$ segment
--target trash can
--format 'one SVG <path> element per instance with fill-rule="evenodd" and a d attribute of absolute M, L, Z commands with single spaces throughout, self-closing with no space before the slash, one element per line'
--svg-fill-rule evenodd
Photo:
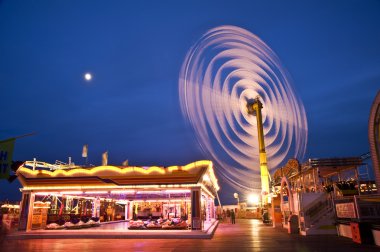
<path fill-rule="evenodd" d="M 288 233 L 291 234 L 298 234 L 299 232 L 299 225 L 298 216 L 296 215 L 290 215 L 288 219 Z"/>
<path fill-rule="evenodd" d="M 266 211 L 264 211 L 262 217 L 263 224 L 264 223 L 270 223 L 269 213 Z"/>

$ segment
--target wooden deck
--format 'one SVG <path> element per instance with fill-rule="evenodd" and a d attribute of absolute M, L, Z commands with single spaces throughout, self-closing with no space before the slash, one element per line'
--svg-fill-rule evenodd
<path fill-rule="evenodd" d="M 380 251 L 380 248 L 374 245 L 363 245 L 354 243 L 351 239 L 340 237 L 334 235 L 302 236 L 293 234 L 291 235 L 281 228 L 275 228 L 263 224 L 258 220 L 242 220 L 238 219 L 235 225 L 224 223 L 220 223 L 212 239 L 105 239 L 42 239 L 12 240 L 2 237 L 0 247 L 0 251 L 4 252 L 9 251 L 63 251 L 67 252 L 78 251 L 104 251 L 108 252 L 115 251 L 178 251 L 182 252 L 189 251 L 231 251 L 233 252 L 244 251 L 321 251 L 325 252 L 330 251 Z"/>

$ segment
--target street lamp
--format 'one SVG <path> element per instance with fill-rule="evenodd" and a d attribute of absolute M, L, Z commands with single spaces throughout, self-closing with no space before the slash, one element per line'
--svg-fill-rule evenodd
<path fill-rule="evenodd" d="M 238 199 L 237 200 L 238 205 L 237 203 L 238 206 L 238 209 L 240 209 L 239 202 L 239 198 L 238 193 L 234 193 L 234 198 Z"/>

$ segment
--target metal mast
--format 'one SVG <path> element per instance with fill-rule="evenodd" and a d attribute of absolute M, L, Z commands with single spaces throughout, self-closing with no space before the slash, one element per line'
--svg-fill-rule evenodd
<path fill-rule="evenodd" d="M 262 117 L 261 108 L 262 110 L 263 106 L 260 100 L 258 95 L 258 97 L 256 97 L 254 101 L 248 101 L 247 106 L 247 110 L 249 114 L 256 116 L 257 122 L 258 137 L 259 147 L 259 152 L 260 170 L 261 176 L 262 198 L 262 202 L 264 206 L 267 205 L 268 201 L 269 187 L 269 178 L 270 180 L 267 164 L 267 158 L 265 148 L 263 128 Z"/>

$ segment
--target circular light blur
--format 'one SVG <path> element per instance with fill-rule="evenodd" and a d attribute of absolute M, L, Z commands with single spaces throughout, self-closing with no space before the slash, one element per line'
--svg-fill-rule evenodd
<path fill-rule="evenodd" d="M 189 50 L 181 69 L 179 80 L 179 91 L 182 113 L 193 128 L 199 144 L 207 159 L 211 159 L 217 168 L 217 173 L 225 179 L 238 193 L 253 192 L 259 195 L 262 192 L 259 161 L 260 155 L 256 117 L 247 112 L 247 103 L 259 96 L 263 105 L 262 112 L 262 120 L 269 173 L 273 173 L 276 169 L 284 165 L 287 159 L 295 157 L 299 160 L 303 160 L 306 149 L 308 127 L 306 115 L 302 101 L 297 96 L 292 84 L 290 76 L 278 57 L 265 42 L 249 31 L 235 26 L 219 26 L 207 31 Z"/>
<path fill-rule="evenodd" d="M 90 81 L 92 79 L 92 75 L 90 73 L 86 73 L 84 76 L 84 77 L 86 81 Z"/>

